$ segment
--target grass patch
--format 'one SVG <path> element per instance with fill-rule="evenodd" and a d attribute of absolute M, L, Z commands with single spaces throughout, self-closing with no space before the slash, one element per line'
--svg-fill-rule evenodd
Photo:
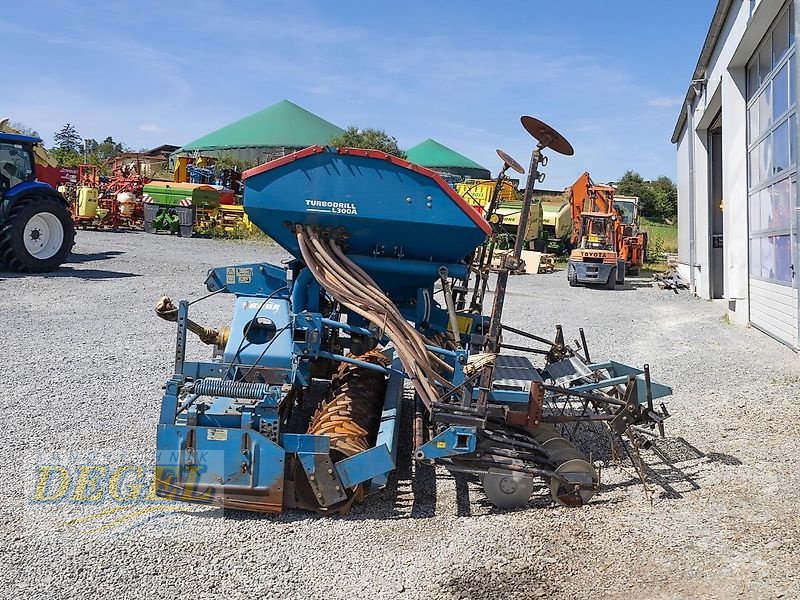
<path fill-rule="evenodd" d="M 666 262 L 646 262 L 642 267 L 640 272 L 640 276 L 645 277 L 651 277 L 657 273 L 663 273 L 670 269 L 670 268 Z"/>
<path fill-rule="evenodd" d="M 641 228 L 648 233 L 648 237 L 651 245 L 655 245 L 660 239 L 661 252 L 670 253 L 677 253 L 678 249 L 678 230 L 677 225 L 653 222 L 643 218 L 641 220 Z"/>
<path fill-rule="evenodd" d="M 219 227 L 197 227 L 196 230 L 201 236 L 217 239 L 242 240 L 263 242 L 273 244 L 273 240 L 254 225 L 250 228 L 246 227 L 243 223 L 237 223 L 235 226 L 227 228 Z"/>
<path fill-rule="evenodd" d="M 662 271 L 667 269 L 666 262 L 666 254 L 677 254 L 677 239 L 678 235 L 677 226 L 678 225 L 654 222 L 643 218 L 641 220 L 641 229 L 647 232 L 648 238 L 647 244 L 646 259 L 647 264 L 650 269 Z"/>

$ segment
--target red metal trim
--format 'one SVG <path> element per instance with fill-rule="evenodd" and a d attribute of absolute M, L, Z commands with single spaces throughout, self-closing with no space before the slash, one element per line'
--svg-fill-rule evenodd
<path fill-rule="evenodd" d="M 278 167 L 308 156 L 320 153 L 326 148 L 320 145 L 315 145 L 306 148 L 273 160 L 247 170 L 242 173 L 242 180 L 246 179 L 250 177 Z"/>
<path fill-rule="evenodd" d="M 381 151 L 377 150 L 354 148 L 349 148 L 345 147 L 337 150 L 339 154 L 346 155 L 362 156 L 386 160 L 396 165 L 406 168 L 433 179 L 479 227 L 487 235 L 492 233 L 491 225 L 449 185 L 439 174 L 434 171 Z"/>
<path fill-rule="evenodd" d="M 378 150 L 343 147 L 337 149 L 338 154 L 345 155 L 361 156 L 386 160 L 396 165 L 413 171 L 433 179 L 451 198 L 480 228 L 488 236 L 492 231 L 490 224 L 450 186 L 446 183 L 442 177 L 434 171 Z M 243 180 L 302 158 L 323 152 L 326 148 L 317 144 L 247 170 L 242 173 Z"/>

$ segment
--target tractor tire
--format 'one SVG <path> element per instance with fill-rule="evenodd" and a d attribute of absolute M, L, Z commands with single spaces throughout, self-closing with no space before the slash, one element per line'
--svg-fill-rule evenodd
<path fill-rule="evenodd" d="M 577 274 L 576 270 L 573 268 L 568 268 L 568 273 L 567 277 L 568 281 L 570 287 L 577 287 L 578 283 Z"/>
<path fill-rule="evenodd" d="M 616 287 L 616 266 L 610 270 L 608 279 L 604 287 L 609 290 L 614 290 Z"/>
<path fill-rule="evenodd" d="M 24 273 L 39 273 L 53 271 L 63 264 L 73 247 L 75 235 L 74 225 L 67 206 L 55 198 L 47 196 L 30 196 L 21 198 L 12 206 L 6 219 L 0 225 L 0 262 L 13 271 Z"/>

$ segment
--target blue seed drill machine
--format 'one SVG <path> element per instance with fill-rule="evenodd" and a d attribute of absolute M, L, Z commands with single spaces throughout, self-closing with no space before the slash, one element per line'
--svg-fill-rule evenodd
<path fill-rule="evenodd" d="M 648 429 L 662 428 L 667 409 L 655 409 L 654 400 L 672 391 L 651 381 L 648 372 L 610 361 L 592 362 L 581 329 L 581 342 L 566 344 L 560 325 L 553 341 L 501 323 L 508 273 L 518 268 L 522 239 L 498 272 L 491 312 L 483 312 L 494 229 L 497 193 L 483 215 L 472 208 L 435 173 L 379 151 L 314 146 L 246 171 L 244 205 L 249 218 L 293 257 L 284 267 L 260 262 L 211 269 L 205 282 L 210 293 L 230 293 L 236 297 L 231 326 L 212 330 L 190 320 L 187 300 L 175 305 L 164 296 L 156 308 L 158 316 L 178 323 L 174 374 L 165 384 L 157 436 L 156 484 L 159 496 L 269 513 L 295 507 L 325 514 L 346 512 L 354 501 L 385 486 L 398 460 L 401 413 L 406 413 L 413 460 L 478 477 L 489 500 L 499 508 L 526 506 L 539 478 L 545 480 L 556 503 L 572 506 L 585 504 L 598 489 L 599 478 L 590 458 L 572 443 L 580 425 L 602 426 L 634 451 L 650 443 Z M 535 182 L 543 181 L 544 148 L 570 156 L 572 146 L 553 129 L 532 117 L 522 117 L 523 125 L 539 142 L 532 154 L 521 221 L 527 218 Z M 187 362 L 185 352 L 189 330 L 215 348 L 209 362 Z M 499 150 L 504 164 L 497 183 L 498 191 L 509 167 L 523 174 L 523 167 Z M 504 330 L 543 347 L 516 346 L 503 342 Z M 537 369 L 530 359 L 542 355 L 545 364 Z"/>

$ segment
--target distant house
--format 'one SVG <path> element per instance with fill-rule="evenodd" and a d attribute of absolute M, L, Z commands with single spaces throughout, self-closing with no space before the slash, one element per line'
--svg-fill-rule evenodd
<path fill-rule="evenodd" d="M 179 146 L 167 144 L 163 144 L 145 152 L 124 152 L 115 157 L 115 168 L 135 168 L 137 161 L 141 166 L 141 174 L 147 176 L 151 176 L 160 171 L 165 171 L 169 169 L 169 164 L 170 154 L 177 150 Z"/>
<path fill-rule="evenodd" d="M 796 59 L 797 18 L 792 0 L 719 0 L 671 139 L 677 145 L 679 246 L 679 269 L 695 294 L 704 299 L 726 299 L 730 321 L 754 326 L 797 350 L 800 345 L 798 314 L 800 309 L 797 219 L 800 209 L 797 188 L 798 161 L 797 98 L 800 82 L 800 65 Z"/>

